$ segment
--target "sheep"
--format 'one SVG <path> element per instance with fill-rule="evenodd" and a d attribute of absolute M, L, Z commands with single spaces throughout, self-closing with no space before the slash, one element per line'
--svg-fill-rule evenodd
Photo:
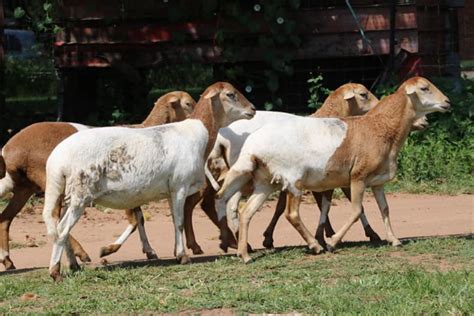
<path fill-rule="evenodd" d="M 279 189 L 287 191 L 286 217 L 308 244 L 309 248 L 316 254 L 322 252 L 322 247 L 310 233 L 301 220 L 299 214 L 299 207 L 303 189 L 321 192 L 339 187 L 350 187 L 352 212 L 349 218 L 340 230 L 327 241 L 327 250 L 332 252 L 353 223 L 360 217 L 362 210 L 362 200 L 366 186 L 371 187 L 384 221 L 388 241 L 394 246 L 402 245 L 392 230 L 389 215 L 389 210 L 383 187 L 385 183 L 393 179 L 396 173 L 398 154 L 416 119 L 433 112 L 447 112 L 450 108 L 450 100 L 430 82 L 423 77 L 414 77 L 403 83 L 395 93 L 381 100 L 379 104 L 364 116 L 345 118 L 308 118 L 298 117 L 279 125 L 267 125 L 250 135 L 244 145 L 237 161 L 230 169 L 216 197 L 226 201 L 252 179 L 254 190 L 240 214 L 240 228 L 237 254 L 246 262 L 252 261 L 247 250 L 248 227 L 250 219 L 271 193 Z M 278 144 L 272 141 L 278 139 Z"/>
<path fill-rule="evenodd" d="M 325 240 L 323 234 L 323 230 L 325 231 L 327 237 L 332 237 L 335 233 L 329 220 L 328 215 L 330 208 L 334 189 L 322 192 L 312 192 L 319 209 L 321 210 L 321 215 L 315 237 L 321 246 L 326 247 Z M 264 238 L 263 245 L 266 248 L 273 248 L 273 233 L 279 218 L 280 218 L 284 211 L 286 203 L 286 192 L 282 191 L 281 190 L 274 214 L 269 224 L 263 234 Z M 372 243 L 379 243 L 381 240 L 377 233 L 371 227 L 365 215 L 363 205 L 362 207 L 362 212 L 360 217 L 360 221 L 363 227 L 365 234 Z M 337 115 L 340 111 L 327 111 L 324 106 L 311 116 L 316 117 L 346 117 L 342 115 Z M 426 116 L 423 116 L 415 121 L 410 129 L 413 131 L 421 131 L 427 128 L 428 124 Z M 340 188 L 346 197 L 350 202 L 351 196 L 350 188 Z M 351 112 L 346 116 L 353 116 Z M 235 222 L 236 220 L 235 214 L 233 218 Z M 233 207 L 236 209 L 237 205 Z"/>
<path fill-rule="evenodd" d="M 229 83 L 219 82 L 207 88 L 198 102 L 190 119 L 161 126 L 139 129 L 132 129 L 124 127 L 106 127 L 82 131 L 67 138 L 54 149 L 47 161 L 46 170 L 47 177 L 43 215 L 49 236 L 53 237 L 54 243 L 49 269 L 50 276 L 56 281 L 61 280 L 60 261 L 64 248 L 72 269 L 79 268 L 67 239 L 70 231 L 83 212 L 86 205 L 91 202 L 114 208 L 135 208 L 149 201 L 168 198 L 175 227 L 175 257 L 179 263 L 189 263 L 189 258 L 186 254 L 182 236 L 184 212 L 183 208 L 186 197 L 198 191 L 205 184 L 204 163 L 214 144 L 219 129 L 238 119 L 251 119 L 255 114 L 255 107 Z M 62 219 L 58 222 L 53 216 L 54 211 L 64 193 L 67 209 Z"/>
<path fill-rule="evenodd" d="M 271 123 L 276 123 L 291 119 L 295 115 L 279 112 L 264 112 L 257 111 L 255 118 L 249 121 L 238 121 L 220 130 L 214 147 L 208 159 L 210 164 L 214 164 L 224 159 L 228 167 L 233 165 L 237 159 L 243 144 L 249 135 L 265 125 Z M 343 85 L 330 94 L 322 106 L 313 116 L 344 116 L 364 114 L 377 104 L 378 100 L 364 85 L 353 83 Z M 192 224 L 192 210 L 202 197 L 201 207 L 221 231 L 221 248 L 226 252 L 228 247 L 236 247 L 236 243 L 224 217 L 225 210 L 221 209 L 219 218 L 216 214 L 214 199 L 216 191 L 209 184 L 201 194 L 189 199 L 185 206 L 185 227 L 187 246 L 192 249 L 194 254 L 201 254 L 202 250 L 195 240 Z M 267 228 L 265 235 L 267 241 L 271 236 L 275 225 L 279 217 L 278 212 L 283 213 L 285 193 L 281 193 L 272 223 L 272 228 Z M 237 206 L 241 195 L 236 195 L 228 204 L 228 214 L 233 214 L 233 230 L 236 231 L 238 227 L 235 223 Z M 372 229 L 363 214 L 362 219 L 366 233 L 373 240 L 381 240 Z M 321 209 L 320 201 L 321 193 L 314 193 Z M 333 231 L 328 220 L 326 224 L 326 231 Z M 224 177 L 219 170 L 215 177 Z"/>
<path fill-rule="evenodd" d="M 0 260 L 7 270 L 16 269 L 9 255 L 9 226 L 16 215 L 22 208 L 32 194 L 44 192 L 46 180 L 45 168 L 47 159 L 54 147 L 64 139 L 80 130 L 88 129 L 90 127 L 80 124 L 56 122 L 43 122 L 30 125 L 22 130 L 10 139 L 3 149 L 3 153 L 0 157 L 0 165 L 6 165 L 7 172 L 5 177 L 0 178 L 0 197 L 9 192 L 15 193 L 4 210 L 0 215 Z M 146 119 L 136 127 L 158 125 L 183 120 L 190 115 L 195 105 L 193 98 L 185 92 L 175 91 L 163 95 L 156 101 L 152 110 Z M 115 252 L 130 234 L 143 220 L 141 210 L 139 208 L 132 210 L 125 210 L 130 224 L 117 241 L 110 245 L 101 248 L 101 256 Z M 156 254 L 149 244 L 143 228 L 139 225 L 139 229 L 144 251 L 148 258 L 155 258 Z M 89 257 L 76 240 L 71 237 L 72 246 L 77 256 L 84 262 L 90 261 Z"/>

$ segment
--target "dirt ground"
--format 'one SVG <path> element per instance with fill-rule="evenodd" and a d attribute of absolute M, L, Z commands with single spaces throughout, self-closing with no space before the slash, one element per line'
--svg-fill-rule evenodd
<path fill-rule="evenodd" d="M 398 194 L 390 194 L 387 198 L 390 206 L 392 225 L 396 235 L 400 238 L 426 236 L 465 234 L 473 233 L 474 227 L 474 195 L 449 196 Z M 11 227 L 11 257 L 18 269 L 48 266 L 51 251 L 51 244 L 47 239 L 45 226 L 41 218 L 42 204 L 37 204 L 25 208 L 14 221 Z M 127 224 L 123 211 L 107 209 L 100 211 L 94 208 L 88 208 L 85 215 L 75 227 L 72 232 L 92 258 L 92 264 L 100 264 L 99 251 L 100 247 L 113 242 L 125 228 Z M 174 237 L 172 219 L 166 202 L 159 202 L 143 207 L 146 220 L 146 228 L 151 244 L 160 258 L 169 258 L 173 257 Z M 206 255 L 218 255 L 223 253 L 219 247 L 218 230 L 199 207 L 194 214 L 194 226 L 197 239 Z M 262 248 L 262 234 L 272 215 L 276 201 L 268 201 L 251 221 L 249 241 L 254 248 Z M 283 216 L 276 227 L 274 238 L 275 247 L 305 245 L 304 240 Z M 134 233 L 119 251 L 106 259 L 110 263 L 146 258 L 141 251 L 138 233 Z M 367 194 L 364 203 L 368 219 L 372 226 L 384 240 L 385 230 L 375 200 L 371 195 Z M 335 229 L 341 227 L 350 212 L 349 203 L 345 200 L 335 200 L 331 209 L 330 218 Z M 308 228 L 314 231 L 320 213 L 309 197 L 301 206 L 301 215 Z M 360 223 L 355 223 L 343 240 L 350 241 L 367 240 Z"/>

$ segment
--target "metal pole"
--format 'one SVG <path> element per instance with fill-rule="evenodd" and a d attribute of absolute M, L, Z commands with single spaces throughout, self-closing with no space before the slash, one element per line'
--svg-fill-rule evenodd
<path fill-rule="evenodd" d="M 395 54 L 395 42 L 396 20 L 396 0 L 392 0 L 391 2 L 390 13 L 390 42 L 389 63 L 389 72 L 391 75 L 394 70 Z"/>
<path fill-rule="evenodd" d="M 6 115 L 5 92 L 5 61 L 3 41 L 4 33 L 4 17 L 3 0 L 0 0 L 0 136 L 0 145 L 3 144 L 4 139 L 2 138 L 5 134 L 6 128 L 5 124 L 6 120 L 5 113 Z"/>

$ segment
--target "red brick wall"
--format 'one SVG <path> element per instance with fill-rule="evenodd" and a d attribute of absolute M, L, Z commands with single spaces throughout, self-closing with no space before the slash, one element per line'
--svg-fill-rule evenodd
<path fill-rule="evenodd" d="M 465 7 L 459 10 L 458 15 L 459 27 L 459 31 L 460 53 L 461 59 L 474 59 L 474 0 L 464 0 Z"/>

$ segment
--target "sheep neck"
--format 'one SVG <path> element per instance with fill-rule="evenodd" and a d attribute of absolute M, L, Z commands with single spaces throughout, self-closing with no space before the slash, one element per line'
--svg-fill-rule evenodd
<path fill-rule="evenodd" d="M 161 114 L 159 114 L 153 115 L 151 112 L 150 115 L 143 121 L 141 125 L 142 125 L 145 127 L 155 126 L 163 124 L 169 123 L 169 120 Z"/>
<path fill-rule="evenodd" d="M 367 113 L 367 119 L 371 120 L 373 126 L 380 126 L 380 128 L 375 129 L 379 135 L 376 136 L 382 136 L 390 146 L 390 159 L 396 159 L 399 152 L 407 137 L 416 118 L 416 113 L 411 100 L 403 93 L 395 93 L 381 101 L 375 108 Z"/>
<path fill-rule="evenodd" d="M 310 116 L 315 117 L 321 118 L 328 117 L 344 117 L 349 116 L 349 111 L 347 108 L 341 107 L 341 101 L 338 97 L 334 96 L 329 96 L 323 104 L 323 106 Z M 343 101 L 342 99 L 343 103 L 347 103 L 344 99 Z"/>
<path fill-rule="evenodd" d="M 208 141 L 204 157 L 206 159 L 214 146 L 217 136 L 219 129 L 224 126 L 225 116 L 224 111 L 222 107 L 219 103 L 218 97 L 215 97 L 210 100 L 200 100 L 190 118 L 200 120 L 208 132 Z"/>

